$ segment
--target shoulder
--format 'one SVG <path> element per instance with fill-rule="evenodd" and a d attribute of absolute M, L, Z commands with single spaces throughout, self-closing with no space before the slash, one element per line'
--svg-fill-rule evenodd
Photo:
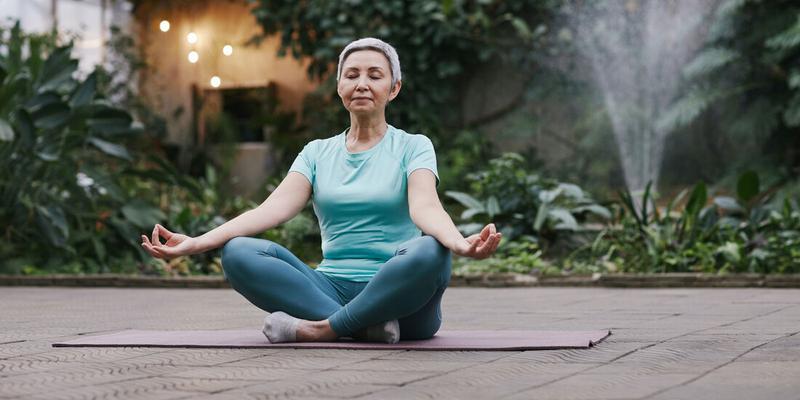
<path fill-rule="evenodd" d="M 312 140 L 305 145 L 302 151 L 304 154 L 309 155 L 325 154 L 326 153 L 335 150 L 339 141 L 337 140 L 341 138 L 341 134 L 338 134 L 328 138 L 316 139 Z"/>
<path fill-rule="evenodd" d="M 428 148 L 433 149 L 432 141 L 426 136 L 420 133 L 409 133 L 401 129 L 392 127 L 394 134 L 395 143 L 406 152 L 413 152 L 423 148 Z"/>

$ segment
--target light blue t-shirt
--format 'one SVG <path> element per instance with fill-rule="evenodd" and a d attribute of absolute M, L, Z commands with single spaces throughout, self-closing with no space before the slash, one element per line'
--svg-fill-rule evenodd
<path fill-rule="evenodd" d="M 435 153 L 431 142 L 425 135 L 408 133 L 390 125 L 381 141 L 366 151 L 354 153 L 349 152 L 346 147 L 346 130 L 332 138 L 314 140 L 307 144 L 297 157 L 289 170 L 298 172 L 307 177 L 312 186 L 312 203 L 320 225 L 323 259 L 316 270 L 335 277 L 353 281 L 365 282 L 375 275 L 382 264 L 392 257 L 400 244 L 421 235 L 420 231 L 410 218 L 407 196 L 407 178 L 415 169 L 426 168 L 433 172 L 439 184 Z"/>

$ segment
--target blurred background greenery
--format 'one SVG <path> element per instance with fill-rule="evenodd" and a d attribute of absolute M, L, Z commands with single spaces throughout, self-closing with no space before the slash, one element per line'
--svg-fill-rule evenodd
<path fill-rule="evenodd" d="M 647 48 L 647 44 L 673 45 L 643 36 L 642 31 L 631 28 L 635 42 L 620 40 L 618 47 L 592 45 L 617 23 L 634 28 L 662 14 L 677 15 L 680 10 L 655 8 L 653 0 L 586 1 L 400 0 L 295 2 L 260 0 L 247 3 L 260 31 L 249 40 L 251 47 L 276 37 L 279 55 L 305 59 L 307 78 L 319 83 L 303 100 L 301 114 L 286 113 L 269 90 L 246 96 L 261 96 L 252 121 L 222 110 L 204 120 L 205 141 L 181 149 L 184 161 L 166 141 L 170 121 L 181 114 L 154 107 L 132 82 L 148 65 L 133 37 L 114 29 L 106 48 L 124 68 L 108 63 L 87 74 L 78 70 L 71 39 L 60 34 L 23 32 L 18 23 L 10 22 L 0 30 L 0 231 L 0 273 L 129 273 L 166 275 L 221 274 L 219 251 L 167 261 L 153 259 L 139 247 L 139 235 L 158 223 L 188 235 L 200 235 L 261 202 L 280 181 L 299 150 L 309 140 L 342 132 L 349 119 L 334 92 L 337 54 L 351 39 L 377 36 L 396 46 L 404 69 L 403 93 L 388 107 L 388 122 L 407 131 L 425 133 L 435 144 L 441 178 L 440 197 L 463 233 L 470 234 L 487 222 L 495 222 L 506 236 L 495 257 L 484 260 L 455 259 L 455 273 L 509 272 L 550 275 L 629 272 L 800 273 L 800 4 L 794 1 L 723 0 L 703 2 L 699 20 L 680 64 L 670 65 L 670 52 L 656 54 L 621 78 L 651 97 L 666 91 L 654 81 L 672 70 L 674 95 L 651 110 L 647 98 L 620 111 L 621 97 L 602 79 L 614 66 L 613 51 Z M 256 192 L 238 196 L 231 192 L 231 150 L 240 131 L 256 132 L 263 127 L 275 152 L 275 172 Z M 312 266 L 321 260 L 317 222 L 310 205 L 296 218 L 259 236 L 284 244 Z M 625 159 L 656 159 L 656 173 L 640 184 L 631 181 Z M 632 134 L 663 140 L 650 147 L 626 147 L 618 135 L 620 125 L 641 127 Z M 655 38 L 671 37 L 678 28 L 656 25 Z M 679 8 L 687 2 L 665 2 Z"/>

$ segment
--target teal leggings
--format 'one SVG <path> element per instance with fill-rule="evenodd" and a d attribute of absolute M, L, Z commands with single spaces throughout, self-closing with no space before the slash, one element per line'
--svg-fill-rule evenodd
<path fill-rule="evenodd" d="M 348 337 L 364 328 L 395 319 L 399 320 L 401 340 L 427 339 L 435 335 L 441 324 L 441 298 L 449 282 L 451 269 L 451 252 L 431 236 L 422 236 L 401 244 L 393 255 L 368 282 L 355 282 L 332 277 L 309 267 L 283 246 L 267 240 L 245 237 L 234 238 L 225 245 L 222 252 L 222 263 L 225 275 L 233 288 L 256 306 L 268 312 L 282 311 L 298 318 L 315 321 L 328 319 L 334 332 L 341 337 Z"/>

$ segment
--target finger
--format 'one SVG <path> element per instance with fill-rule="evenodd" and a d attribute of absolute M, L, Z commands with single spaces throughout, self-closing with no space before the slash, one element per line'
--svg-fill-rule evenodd
<path fill-rule="evenodd" d="M 141 235 L 142 240 L 142 244 L 145 244 L 152 245 L 152 244 L 149 239 L 146 235 Z"/>
<path fill-rule="evenodd" d="M 489 226 L 491 236 L 497 233 L 496 227 L 494 223 L 490 223 Z"/>
<path fill-rule="evenodd" d="M 488 237 L 488 238 L 482 241 L 480 245 L 477 249 L 477 252 L 482 254 L 486 252 L 486 250 L 490 247 L 491 243 L 491 237 Z"/>
<path fill-rule="evenodd" d="M 145 250 L 147 253 L 154 257 L 159 257 L 152 246 L 148 243 L 142 243 L 141 245 Z"/>
<path fill-rule="evenodd" d="M 481 230 L 480 235 L 481 239 L 484 241 L 485 241 L 489 238 L 490 232 L 490 230 L 489 225 L 487 225 Z"/>
<path fill-rule="evenodd" d="M 484 255 L 488 257 L 489 256 L 493 253 L 494 249 L 496 248 L 499 241 L 497 234 L 492 234 L 488 239 L 482 248 L 479 249 L 479 251 L 482 251 Z"/>
<path fill-rule="evenodd" d="M 152 234 L 152 238 L 151 240 L 152 244 L 161 244 L 158 238 L 159 238 L 158 233 L 158 229 L 155 225 Z"/>
<path fill-rule="evenodd" d="M 160 235 L 164 237 L 165 240 L 170 240 L 173 235 L 173 233 L 166 228 L 160 225 L 161 224 L 156 224 L 156 228 L 157 228 Z"/>
<path fill-rule="evenodd" d="M 499 244 L 501 241 L 501 234 L 498 233 L 496 236 L 496 240 L 494 242 L 492 247 L 491 248 L 490 253 L 494 253 L 499 245 Z"/>

